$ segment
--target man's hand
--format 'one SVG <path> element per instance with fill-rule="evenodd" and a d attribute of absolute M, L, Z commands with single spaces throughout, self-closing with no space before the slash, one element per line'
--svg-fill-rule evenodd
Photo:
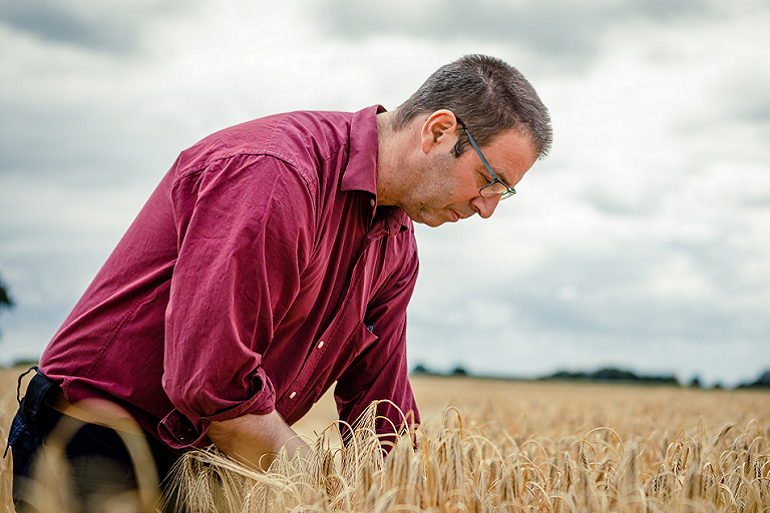
<path fill-rule="evenodd" d="M 303 455 L 307 457 L 309 453 L 309 448 L 285 422 L 276 411 L 263 415 L 248 415 L 220 422 L 212 422 L 207 434 L 212 442 L 227 455 L 241 462 L 256 468 L 267 470 L 281 448 L 286 445 L 290 457 L 299 449 L 303 449 Z"/>

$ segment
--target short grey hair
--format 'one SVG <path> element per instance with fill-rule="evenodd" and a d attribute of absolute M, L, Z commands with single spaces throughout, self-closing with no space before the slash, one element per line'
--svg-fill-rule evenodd
<path fill-rule="evenodd" d="M 482 55 L 467 55 L 452 63 L 445 65 L 432 74 L 420 88 L 393 113 L 392 128 L 399 131 L 420 114 L 429 114 L 442 109 L 450 110 L 464 123 L 480 146 L 487 145 L 500 133 L 513 129 L 529 137 L 533 148 L 541 158 L 547 155 L 552 143 L 552 129 L 549 113 L 532 86 L 518 70 L 499 59 Z M 451 153 L 458 158 L 470 145 L 467 135 L 459 127 L 458 140 Z"/>

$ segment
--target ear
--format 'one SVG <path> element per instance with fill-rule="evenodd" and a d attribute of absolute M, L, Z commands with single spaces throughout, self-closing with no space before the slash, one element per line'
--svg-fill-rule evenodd
<path fill-rule="evenodd" d="M 449 110 L 444 109 L 433 112 L 424 123 L 421 130 L 421 145 L 422 151 L 426 154 L 440 147 L 444 147 L 451 148 L 456 142 L 456 137 L 457 120 L 455 114 Z"/>

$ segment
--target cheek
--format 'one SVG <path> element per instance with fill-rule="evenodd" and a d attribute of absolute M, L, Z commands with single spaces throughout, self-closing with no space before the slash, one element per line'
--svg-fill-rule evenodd
<path fill-rule="evenodd" d="M 445 198 L 453 194 L 456 188 L 454 177 L 451 169 L 443 168 L 434 168 L 434 171 L 429 175 L 429 179 L 423 182 L 423 192 L 422 196 L 428 201 L 439 199 Z"/>
<path fill-rule="evenodd" d="M 477 197 L 480 189 L 489 183 L 489 182 L 482 177 L 478 172 L 470 172 L 465 175 L 463 180 L 459 184 L 458 190 L 464 198 L 472 198 Z"/>

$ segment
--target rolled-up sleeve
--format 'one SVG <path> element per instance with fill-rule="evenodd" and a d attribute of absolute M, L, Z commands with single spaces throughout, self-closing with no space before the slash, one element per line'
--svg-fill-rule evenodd
<path fill-rule="evenodd" d="M 270 156 L 239 155 L 216 161 L 204 169 L 178 177 L 172 191 L 174 218 L 178 235 L 178 258 L 174 268 L 165 320 L 165 343 L 162 385 L 175 408 L 159 425 L 160 436 L 172 447 L 179 448 L 201 443 L 211 421 L 221 421 L 249 414 L 267 414 L 275 408 L 275 393 L 272 383 L 261 367 L 263 355 L 271 343 L 275 327 L 286 313 L 298 291 L 301 270 L 306 264 L 313 238 L 310 228 L 314 226 L 312 187 L 301 174 L 285 162 Z"/>
<path fill-rule="evenodd" d="M 335 397 L 340 418 L 351 425 L 373 401 L 384 401 L 378 407 L 376 429 L 379 434 L 391 434 L 402 427 L 405 422 L 419 424 L 420 420 L 409 379 L 406 355 L 406 308 L 414 288 L 418 269 L 418 261 L 416 249 L 411 238 L 410 250 L 399 272 L 390 278 L 368 306 L 365 323 L 378 339 L 359 355 L 339 379 L 335 389 Z"/>

